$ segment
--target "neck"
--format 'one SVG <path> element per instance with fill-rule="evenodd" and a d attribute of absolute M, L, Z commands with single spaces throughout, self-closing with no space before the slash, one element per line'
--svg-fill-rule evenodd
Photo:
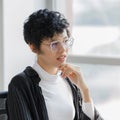
<path fill-rule="evenodd" d="M 53 67 L 49 65 L 40 64 L 42 63 L 38 61 L 37 62 L 44 70 L 50 74 L 55 75 L 58 73 L 58 68 L 57 67 Z"/>

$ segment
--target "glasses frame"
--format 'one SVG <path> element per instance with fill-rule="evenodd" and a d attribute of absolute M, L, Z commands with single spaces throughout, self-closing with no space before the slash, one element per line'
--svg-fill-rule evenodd
<path fill-rule="evenodd" d="M 74 42 L 74 41 L 73 37 L 71 37 L 67 39 L 67 42 L 66 40 L 62 42 L 57 40 L 55 41 L 53 41 L 47 44 L 48 43 L 43 43 L 43 45 L 49 45 L 49 46 L 52 52 L 53 51 L 57 51 L 59 50 L 54 50 L 53 47 L 54 45 L 53 44 L 58 43 L 62 44 L 60 45 L 65 47 L 63 48 L 70 49 L 71 48 Z M 60 49 L 59 47 L 58 49 Z M 65 43 L 66 42 L 68 43 Z M 68 45 L 67 46 L 67 44 L 68 44 Z"/>

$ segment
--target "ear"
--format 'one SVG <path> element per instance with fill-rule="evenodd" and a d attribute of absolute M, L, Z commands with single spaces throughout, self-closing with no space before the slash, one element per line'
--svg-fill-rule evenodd
<path fill-rule="evenodd" d="M 30 48 L 32 51 L 32 52 L 37 53 L 38 50 L 37 49 L 35 46 L 36 45 L 34 45 L 30 43 L 28 44 Z"/>

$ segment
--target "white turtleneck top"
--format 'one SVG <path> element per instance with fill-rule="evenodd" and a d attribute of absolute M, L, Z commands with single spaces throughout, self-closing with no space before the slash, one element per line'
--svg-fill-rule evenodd
<path fill-rule="evenodd" d="M 49 119 L 50 120 L 73 120 L 75 115 L 75 111 L 73 102 L 73 98 L 71 89 L 69 85 L 66 80 L 61 77 L 61 72 L 59 72 L 55 75 L 52 75 L 48 73 L 43 69 L 36 63 L 33 65 L 33 69 L 37 72 L 41 79 L 39 85 L 42 89 L 42 91 L 45 101 L 48 113 Z M 83 107 L 82 107 L 85 114 L 89 116 L 88 117 L 92 118 L 90 119 L 92 120 L 94 115 L 94 111 L 92 103 L 83 103 Z"/>

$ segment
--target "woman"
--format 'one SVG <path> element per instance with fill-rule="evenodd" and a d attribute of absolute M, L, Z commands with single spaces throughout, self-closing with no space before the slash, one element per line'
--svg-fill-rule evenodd
<path fill-rule="evenodd" d="M 29 66 L 22 72 L 13 77 L 9 85 L 8 92 L 7 102 L 8 112 L 8 119 L 11 120 L 103 120 L 98 113 L 93 104 L 87 85 L 86 85 L 80 72 L 77 71 L 74 67 L 70 65 L 65 62 L 67 58 L 69 48 L 73 45 L 73 40 L 71 37 L 69 30 L 69 24 L 67 20 L 59 12 L 53 11 L 49 11 L 48 9 L 44 9 L 33 13 L 29 17 L 24 24 L 24 37 L 25 41 L 29 46 L 32 51 L 36 54 L 37 58 L 34 65 L 31 67 Z"/>

